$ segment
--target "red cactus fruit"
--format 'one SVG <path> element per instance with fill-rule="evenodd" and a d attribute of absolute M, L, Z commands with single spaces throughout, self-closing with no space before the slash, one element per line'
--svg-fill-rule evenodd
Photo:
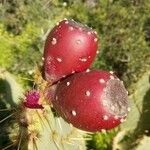
<path fill-rule="evenodd" d="M 39 103 L 40 96 L 39 92 L 35 90 L 30 90 L 32 91 L 27 91 L 29 92 L 25 93 L 25 102 L 23 103 L 25 107 L 33 109 L 43 109 L 44 107 L 40 104 Z"/>
<path fill-rule="evenodd" d="M 67 122 L 72 124 L 76 127 L 83 130 L 92 132 L 101 131 L 105 131 L 111 129 L 115 127 L 125 120 L 128 110 L 128 95 L 122 81 L 121 81 L 111 72 L 93 70 L 93 71 L 84 72 L 75 74 L 67 78 L 58 84 L 55 95 L 55 99 L 52 100 L 53 105 L 59 115 L 63 117 Z"/>
<path fill-rule="evenodd" d="M 65 19 L 55 26 L 49 34 L 46 41 L 44 51 L 44 69 L 45 79 L 48 81 L 55 82 L 68 75 L 75 72 L 80 72 L 86 69 L 90 66 L 92 62 L 95 57 L 98 44 L 97 43 L 97 39 L 96 32 L 95 32 L 90 28 L 74 21 L 72 20 L 67 20 Z"/>

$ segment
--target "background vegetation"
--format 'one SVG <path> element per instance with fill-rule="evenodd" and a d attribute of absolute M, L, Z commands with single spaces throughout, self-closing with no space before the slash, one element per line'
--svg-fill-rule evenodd
<path fill-rule="evenodd" d="M 112 149 L 117 150 L 131 149 L 148 150 L 148 141 L 150 142 L 150 81 L 150 0 L 20 0 L 0 0 L 0 70 L 4 69 L 16 76 L 19 83 L 22 84 L 25 89 L 31 86 L 31 81 L 26 79 L 32 79 L 33 70 L 36 64 L 40 65 L 42 62 L 41 57 L 42 59 L 43 48 L 45 39 L 48 32 L 56 23 L 64 18 L 68 18 L 76 20 L 93 28 L 98 32 L 99 42 L 99 53 L 92 67 L 100 69 L 113 70 L 124 82 L 129 91 L 131 108 L 131 112 L 130 112 L 126 122 L 118 128 L 105 134 L 99 133 L 94 134 L 91 140 L 87 142 L 87 149 L 100 150 Z M 6 93 L 3 88 L 5 84 L 0 80 L 0 101 L 4 101 Z M 2 134 L 5 130 L 0 128 L 0 148 L 4 146 L 8 141 L 3 139 Z M 4 105 L 0 102 L 0 109 L 4 109 Z M 0 111 L 0 118 L 3 118 L 4 113 Z M 6 124 L 0 124 L 0 126 L 6 126 Z M 10 114 L 5 114 L 6 116 Z"/>

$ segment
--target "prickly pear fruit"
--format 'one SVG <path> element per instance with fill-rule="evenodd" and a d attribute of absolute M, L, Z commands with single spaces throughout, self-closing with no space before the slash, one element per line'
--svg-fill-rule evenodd
<path fill-rule="evenodd" d="M 94 71 L 87 72 L 77 73 L 67 78 L 58 84 L 55 95 L 55 97 L 52 101 L 53 105 L 56 110 L 65 120 L 73 125 L 78 128 L 87 131 L 95 132 L 98 131 L 104 131 L 115 127 L 125 120 L 128 110 L 128 94 L 124 86 L 122 81 L 121 81 L 111 72 L 92 70 Z"/>
<path fill-rule="evenodd" d="M 96 32 L 95 32 L 90 28 L 74 21 L 72 20 L 67 20 L 65 19 L 55 26 L 49 34 L 46 41 L 44 51 L 44 69 L 45 79 L 53 83 L 68 75 L 69 75 L 74 72 L 79 72 L 83 71 L 89 67 L 95 57 L 98 44 L 97 43 L 97 39 Z"/>

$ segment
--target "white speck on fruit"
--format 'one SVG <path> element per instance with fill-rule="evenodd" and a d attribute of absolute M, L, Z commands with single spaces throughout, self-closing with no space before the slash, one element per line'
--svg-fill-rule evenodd
<path fill-rule="evenodd" d="M 104 115 L 103 118 L 103 120 L 108 120 L 108 116 L 106 115 Z"/>
<path fill-rule="evenodd" d="M 75 110 L 71 110 L 73 111 L 71 112 L 73 116 L 76 116 L 76 111 Z"/>
<path fill-rule="evenodd" d="M 79 60 L 83 62 L 86 62 L 87 60 L 87 58 L 80 58 Z"/>
<path fill-rule="evenodd" d="M 68 29 L 72 31 L 74 28 L 72 27 L 68 27 L 70 28 Z"/>
<path fill-rule="evenodd" d="M 61 76 L 64 78 L 67 76 L 65 75 Z"/>
<path fill-rule="evenodd" d="M 101 132 L 105 134 L 106 134 L 106 130 L 105 129 L 101 129 Z"/>
<path fill-rule="evenodd" d="M 42 57 L 42 61 L 44 61 L 44 59 L 46 58 Z"/>
<path fill-rule="evenodd" d="M 131 108 L 129 107 L 127 109 L 129 113 L 131 110 Z"/>
<path fill-rule="evenodd" d="M 110 79 L 115 79 L 114 76 L 110 75 Z"/>
<path fill-rule="evenodd" d="M 85 92 L 86 96 L 90 96 L 91 92 L 90 94 L 90 91 L 87 91 Z"/>
<path fill-rule="evenodd" d="M 110 74 L 113 74 L 115 72 L 111 71 L 110 70 Z"/>
<path fill-rule="evenodd" d="M 68 24 L 70 22 L 66 21 L 65 20 L 65 24 Z"/>
<path fill-rule="evenodd" d="M 52 38 L 52 42 L 51 40 L 52 45 L 55 45 L 57 43 L 57 39 L 56 38 Z"/>
<path fill-rule="evenodd" d="M 128 91 L 126 91 L 127 93 L 128 95 Z"/>
<path fill-rule="evenodd" d="M 90 69 L 87 69 L 86 72 L 90 72 Z"/>
<path fill-rule="evenodd" d="M 62 59 L 60 58 L 56 58 L 58 62 L 62 62 Z"/>
<path fill-rule="evenodd" d="M 91 56 L 88 56 L 88 58 L 91 58 Z"/>
<path fill-rule="evenodd" d="M 81 44 L 81 40 L 79 38 L 76 42 L 77 44 Z"/>
<path fill-rule="evenodd" d="M 103 79 L 99 79 L 100 84 L 101 83 L 105 83 L 105 80 Z"/>
<path fill-rule="evenodd" d="M 67 18 L 64 18 L 64 20 L 67 20 Z"/>
<path fill-rule="evenodd" d="M 88 35 L 91 35 L 91 32 L 87 32 Z"/>
<path fill-rule="evenodd" d="M 72 73 L 73 74 L 76 72 L 73 70 Z"/>
<path fill-rule="evenodd" d="M 67 86 L 71 85 L 70 84 L 70 82 L 67 82 Z"/>
<path fill-rule="evenodd" d="M 114 116 L 114 119 L 117 120 L 120 118 L 118 116 Z"/>
<path fill-rule="evenodd" d="M 56 24 L 58 27 L 59 23 L 59 22 L 57 22 Z"/>
<path fill-rule="evenodd" d="M 99 40 L 96 38 L 95 37 L 94 42 L 97 42 Z"/>

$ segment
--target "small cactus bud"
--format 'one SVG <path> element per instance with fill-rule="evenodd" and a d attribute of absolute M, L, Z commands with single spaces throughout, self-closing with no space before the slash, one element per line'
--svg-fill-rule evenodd
<path fill-rule="evenodd" d="M 30 90 L 32 91 L 27 91 L 25 94 L 25 102 L 23 102 L 24 106 L 28 108 L 35 109 L 43 109 L 44 107 L 40 104 L 39 103 L 40 96 L 39 92 L 35 90 Z"/>

